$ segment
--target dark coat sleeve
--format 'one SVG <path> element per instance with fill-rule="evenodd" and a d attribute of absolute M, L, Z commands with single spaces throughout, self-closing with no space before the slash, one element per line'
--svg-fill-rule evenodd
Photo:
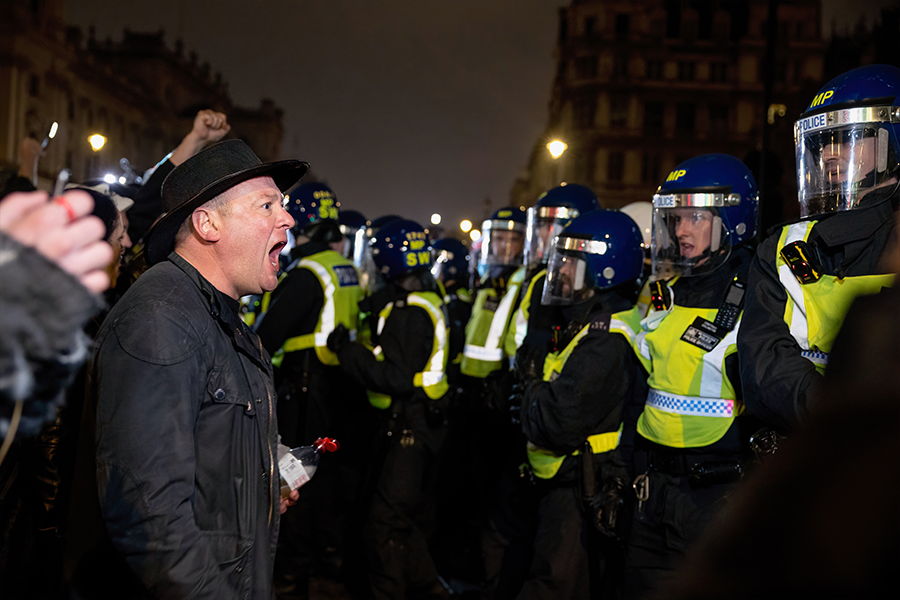
<path fill-rule="evenodd" d="M 260 338 L 264 347 L 270 355 L 274 355 L 289 338 L 313 331 L 324 300 L 324 294 L 318 280 L 312 272 L 305 268 L 293 268 L 273 292 L 268 311 L 263 315 L 256 328 L 256 333 Z"/>
<path fill-rule="evenodd" d="M 802 356 L 800 348 L 783 317 L 788 296 L 779 280 L 775 265 L 778 236 L 773 234 L 762 244 L 751 263 L 744 309 L 737 340 L 743 398 L 748 409 L 756 416 L 779 430 L 788 431 L 797 427 L 806 414 L 807 397 L 811 385 L 821 379 L 812 362 Z"/>
<path fill-rule="evenodd" d="M 566 362 L 558 378 L 551 382 L 538 382 L 530 384 L 524 397 L 522 428 L 527 439 L 539 446 L 560 454 L 567 454 L 579 448 L 588 436 L 601 431 L 610 431 L 618 428 L 622 410 L 638 379 L 639 367 L 625 338 L 618 334 L 589 334 L 580 342 Z"/>
<path fill-rule="evenodd" d="M 413 382 L 415 374 L 424 370 L 432 351 L 434 333 L 431 319 L 425 309 L 417 306 L 406 305 L 402 308 L 393 308 L 377 341 L 382 349 L 384 360 L 378 362 L 373 353 L 360 344 L 354 343 L 349 344 L 341 350 L 339 357 L 342 368 L 352 377 L 368 389 L 398 398 L 411 395 L 417 390 Z"/>
<path fill-rule="evenodd" d="M 64 400 L 63 391 L 87 356 L 90 342 L 81 329 L 91 316 L 101 309 L 101 301 L 72 276 L 32 248 L 24 246 L 9 236 L 0 235 L 0 253 L 2 257 L 0 268 L 0 370 L 0 437 L 7 433 L 16 400 L 25 402 L 17 434 L 21 436 L 37 434 L 45 423 L 54 420 L 59 404 Z"/>

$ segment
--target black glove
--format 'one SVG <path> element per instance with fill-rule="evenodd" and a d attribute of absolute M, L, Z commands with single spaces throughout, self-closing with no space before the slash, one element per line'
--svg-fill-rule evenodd
<path fill-rule="evenodd" d="M 341 350 L 351 343 L 350 336 L 350 332 L 344 325 L 340 324 L 329 334 L 326 342 L 327 348 L 336 354 L 341 353 Z"/>

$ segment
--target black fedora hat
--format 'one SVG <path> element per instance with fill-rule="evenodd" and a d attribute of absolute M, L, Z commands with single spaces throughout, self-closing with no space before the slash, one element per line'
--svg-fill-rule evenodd
<path fill-rule="evenodd" d="M 263 164 L 244 141 L 233 139 L 213 144 L 176 167 L 164 180 L 161 193 L 164 213 L 148 232 L 145 252 L 148 263 L 152 265 L 165 259 L 173 249 L 176 233 L 189 215 L 198 207 L 235 185 L 260 176 L 270 176 L 282 192 L 293 186 L 309 169 L 308 163 L 297 160 L 288 160 Z"/>

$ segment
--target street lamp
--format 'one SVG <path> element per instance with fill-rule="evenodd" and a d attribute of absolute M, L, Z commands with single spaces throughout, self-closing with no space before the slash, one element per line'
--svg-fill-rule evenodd
<path fill-rule="evenodd" d="M 88 141 L 92 148 L 95 153 L 102 149 L 105 144 L 107 140 L 104 136 L 98 133 L 96 133 L 89 136 Z"/>
<path fill-rule="evenodd" d="M 431 215 L 431 223 L 435 225 L 441 224 L 440 223 L 442 218 L 440 214 L 435 213 Z"/>
<path fill-rule="evenodd" d="M 553 159 L 557 159 L 565 152 L 567 148 L 567 144 L 559 140 L 554 140 L 549 142 L 546 146 L 551 155 Z"/>
<path fill-rule="evenodd" d="M 471 238 L 473 242 L 477 242 L 481 237 L 481 231 L 477 229 L 473 229 L 469 232 L 470 238 Z"/>
<path fill-rule="evenodd" d="M 464 232 L 468 232 L 471 230 L 472 226 L 472 222 L 468 220 L 464 220 L 460 222 L 460 229 Z"/>

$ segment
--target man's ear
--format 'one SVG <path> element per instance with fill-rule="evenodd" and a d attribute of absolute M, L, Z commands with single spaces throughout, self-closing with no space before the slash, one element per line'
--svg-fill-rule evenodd
<path fill-rule="evenodd" d="M 194 210 L 191 216 L 193 227 L 201 239 L 207 242 L 215 242 L 220 239 L 221 235 L 219 224 L 218 215 L 214 212 L 201 207 Z"/>

